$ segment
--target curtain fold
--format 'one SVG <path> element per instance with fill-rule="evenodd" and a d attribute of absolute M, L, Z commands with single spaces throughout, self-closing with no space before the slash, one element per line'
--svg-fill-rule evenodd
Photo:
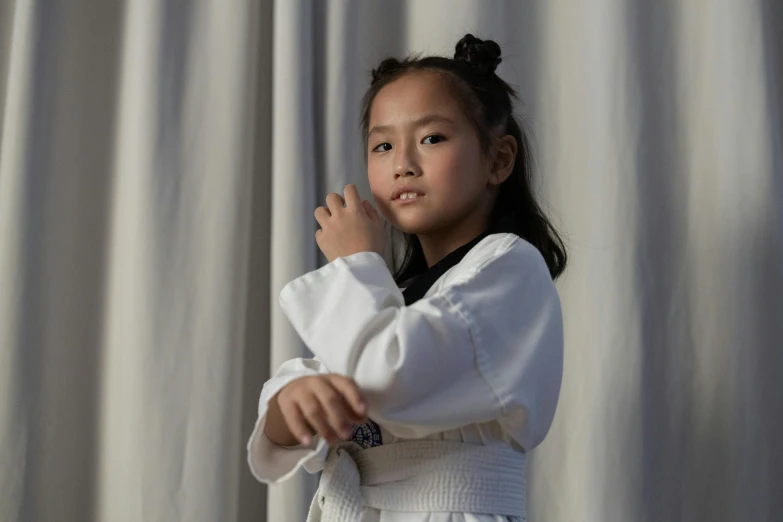
<path fill-rule="evenodd" d="M 6 520 L 237 520 L 241 481 L 251 481 L 244 462 L 243 412 L 247 409 L 243 378 L 245 354 L 256 119 L 259 3 L 246 1 L 179 3 L 136 0 L 123 3 L 17 1 L 13 6 L 5 90 L 0 175 L 0 359 L 2 395 L 0 402 L 1 519 Z M 245 495 L 241 505 L 245 519 L 263 518 L 263 489 L 254 483 L 255 501 Z"/>
<path fill-rule="evenodd" d="M 528 461 L 529 520 L 726 520 L 773 521 L 782 519 L 783 439 L 783 160 L 783 6 L 774 0 L 750 2 L 520 2 L 509 0 L 360 1 L 266 0 L 133 1 L 117 2 L 14 0 L 0 3 L 0 518 L 4 521 L 303 521 L 318 478 L 301 472 L 289 482 L 268 489 L 253 480 L 245 462 L 245 444 L 255 421 L 258 394 L 265 380 L 288 358 L 310 355 L 278 307 L 278 293 L 285 283 L 325 262 L 315 243 L 313 209 L 351 182 L 370 200 L 359 130 L 360 100 L 380 59 L 415 52 L 450 55 L 465 32 L 498 41 L 504 54 L 497 72 L 521 93 L 518 111 L 531 133 L 538 160 L 536 187 L 546 210 L 565 234 L 571 265 L 558 283 L 564 310 L 566 337 L 564 387 L 552 431 Z"/>

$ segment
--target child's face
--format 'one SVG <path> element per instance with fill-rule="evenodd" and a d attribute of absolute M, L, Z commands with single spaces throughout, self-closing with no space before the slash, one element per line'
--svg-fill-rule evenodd
<path fill-rule="evenodd" d="M 470 216 L 482 213 L 481 209 L 490 207 L 492 197 L 489 184 L 490 169 L 482 157 L 478 135 L 454 98 L 444 79 L 439 74 L 418 72 L 407 74 L 382 88 L 373 101 L 369 118 L 368 155 L 368 174 L 370 187 L 379 210 L 390 223 L 402 231 L 413 234 L 426 234 L 455 227 Z M 415 199 L 392 199 L 396 187 L 408 185 L 421 194 Z M 438 117 L 449 121 L 432 121 L 419 126 L 416 122 L 428 117 Z M 378 132 L 375 127 L 385 127 Z"/>

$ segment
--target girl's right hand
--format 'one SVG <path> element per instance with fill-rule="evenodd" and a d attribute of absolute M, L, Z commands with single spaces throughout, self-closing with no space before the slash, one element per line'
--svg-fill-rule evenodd
<path fill-rule="evenodd" d="M 314 434 L 318 434 L 330 445 L 334 445 L 340 440 L 346 440 L 351 437 L 354 424 L 367 422 L 366 412 L 367 408 L 360 391 L 353 379 L 337 374 L 325 374 L 297 378 L 282 388 L 276 398 L 286 424 L 292 435 L 305 445 L 310 444 L 310 437 Z"/>

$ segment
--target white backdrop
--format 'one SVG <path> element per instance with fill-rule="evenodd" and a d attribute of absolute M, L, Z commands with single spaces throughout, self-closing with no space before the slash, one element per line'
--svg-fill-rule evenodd
<path fill-rule="evenodd" d="M 504 54 L 498 73 L 519 89 L 539 155 L 540 193 L 566 235 L 572 263 L 559 285 L 565 313 L 566 357 L 562 397 L 550 436 L 531 456 L 528 513 L 531 521 L 680 520 L 783 520 L 783 378 L 783 36 L 783 6 L 777 1 L 694 0 L 687 2 L 432 0 L 427 2 L 366 0 L 219 0 L 115 2 L 10 0 L 0 3 L 0 519 L 11 521 L 303 521 L 316 478 L 303 475 L 268 491 L 250 477 L 243 457 L 262 383 L 283 360 L 307 353 L 276 305 L 283 284 L 322 262 L 315 244 L 313 211 L 326 194 L 354 181 L 369 196 L 359 139 L 359 101 L 380 58 L 415 51 L 448 55 L 465 32 L 498 41 Z"/>

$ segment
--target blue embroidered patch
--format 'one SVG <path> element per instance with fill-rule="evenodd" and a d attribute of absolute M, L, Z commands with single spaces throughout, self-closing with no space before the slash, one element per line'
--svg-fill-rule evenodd
<path fill-rule="evenodd" d="M 354 425 L 351 440 L 366 449 L 376 446 L 382 445 L 382 436 L 380 426 L 370 419 L 367 423 Z"/>

